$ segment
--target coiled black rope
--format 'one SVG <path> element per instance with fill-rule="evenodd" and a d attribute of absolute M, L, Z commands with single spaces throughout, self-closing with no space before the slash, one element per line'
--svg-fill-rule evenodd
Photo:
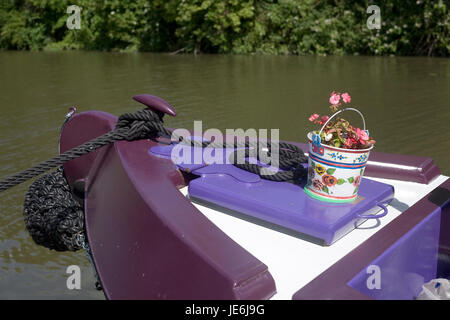
<path fill-rule="evenodd" d="M 278 163 L 272 163 L 270 156 L 270 147 L 266 150 L 247 148 L 241 151 L 244 155 L 242 156 L 244 163 L 237 162 L 237 155 L 240 150 L 235 150 L 231 156 L 231 162 L 237 167 L 244 170 L 257 174 L 264 179 L 279 182 L 288 181 L 297 184 L 301 182 L 307 176 L 307 171 L 302 164 L 308 161 L 306 156 L 300 148 L 294 145 L 282 142 L 278 142 L 279 152 Z M 262 161 L 266 164 L 270 164 L 273 168 L 267 168 L 255 163 L 250 163 L 246 158 L 252 157 Z M 284 171 L 276 171 L 278 168 Z M 257 150 L 259 154 L 255 154 Z"/>
<path fill-rule="evenodd" d="M 84 209 L 82 204 L 74 196 L 64 176 L 62 166 L 55 171 L 38 178 L 31 185 L 26 194 L 23 209 L 25 224 L 27 230 L 36 244 L 58 251 L 75 251 L 81 249 L 82 245 L 79 241 L 78 236 L 84 235 Z"/>

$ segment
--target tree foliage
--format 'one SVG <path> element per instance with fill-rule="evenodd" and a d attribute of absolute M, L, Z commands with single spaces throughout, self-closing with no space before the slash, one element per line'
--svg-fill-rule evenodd
<path fill-rule="evenodd" d="M 370 15 L 366 10 L 373 1 L 330 0 L 118 0 L 1 0 L 0 5 L 0 48 L 24 50 L 79 49 L 91 50 L 156 51 L 173 51 L 247 54 L 251 53 L 276 54 L 311 54 L 330 55 L 353 54 L 382 55 L 420 55 L 449 56 L 450 48 L 449 20 L 450 14 L 445 0 L 393 0 L 380 2 L 382 28 L 370 30 L 365 23 Z M 65 24 L 69 15 L 66 11 L 69 5 L 81 6 L 81 30 L 69 30 Z"/>

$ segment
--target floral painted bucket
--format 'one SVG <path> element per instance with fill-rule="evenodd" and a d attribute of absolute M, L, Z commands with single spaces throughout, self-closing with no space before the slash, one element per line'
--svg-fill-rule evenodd
<path fill-rule="evenodd" d="M 354 201 L 357 197 L 360 183 L 371 150 L 373 146 L 367 149 L 347 149 L 321 144 L 321 140 L 320 135 L 328 122 L 335 116 L 341 112 L 348 110 L 357 111 L 361 116 L 364 124 L 363 129 L 366 130 L 364 118 L 360 112 L 353 108 L 346 108 L 334 114 L 323 126 L 318 135 L 312 132 L 308 133 L 309 147 L 309 154 L 308 181 L 304 189 L 307 194 L 313 198 L 326 202 L 343 203 Z"/>

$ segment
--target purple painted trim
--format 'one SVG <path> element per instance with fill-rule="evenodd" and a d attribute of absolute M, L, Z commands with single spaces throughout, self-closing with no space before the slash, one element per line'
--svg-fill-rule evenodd
<path fill-rule="evenodd" d="M 428 200 L 430 193 L 404 212 L 398 217 L 325 271 L 293 295 L 293 299 L 304 299 L 308 300 L 315 299 L 371 299 L 370 297 L 350 287 L 347 283 L 352 279 L 365 267 L 378 257 L 415 226 L 440 207 Z M 450 215 L 450 206 L 447 205 L 442 211 L 442 217 Z M 450 190 L 450 179 L 448 179 L 439 186 Z M 441 230 L 449 230 L 443 229 L 441 224 Z"/>
<path fill-rule="evenodd" d="M 442 173 L 439 168 L 434 162 L 433 159 L 425 157 L 409 155 L 393 154 L 378 152 L 372 152 L 369 157 L 369 160 L 366 169 L 364 173 L 366 176 L 370 176 L 389 179 L 395 179 L 420 183 L 424 184 L 428 184 Z M 393 164 L 400 166 L 396 168 L 386 167 L 385 163 Z"/>
<path fill-rule="evenodd" d="M 176 113 L 173 107 L 167 102 L 161 98 L 159 97 L 147 94 L 139 94 L 141 95 L 137 95 L 133 96 L 133 99 L 145 105 L 150 108 L 161 112 L 172 116 L 176 116 Z"/>

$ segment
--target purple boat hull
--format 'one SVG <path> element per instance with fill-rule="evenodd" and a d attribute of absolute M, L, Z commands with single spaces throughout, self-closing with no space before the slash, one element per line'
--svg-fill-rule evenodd
<path fill-rule="evenodd" d="M 177 190 L 189 183 L 190 177 L 176 169 L 171 161 L 147 154 L 150 148 L 158 144 L 150 139 L 131 142 L 119 142 L 66 163 L 64 169 L 69 184 L 83 183 L 85 190 L 85 209 L 87 234 L 95 265 L 107 298 L 112 299 L 267 299 L 276 293 L 275 283 L 266 265 L 253 256 L 230 238 L 203 215 Z M 366 170 L 367 176 L 384 177 L 427 183 L 440 174 L 439 170 L 431 159 L 418 157 L 399 158 L 395 155 L 379 154 L 372 152 L 371 157 L 377 164 L 368 164 Z M 91 111 L 74 115 L 63 128 L 60 143 L 61 153 L 67 150 L 113 129 L 118 118 L 103 112 Z M 340 295 L 351 289 L 351 297 L 356 290 L 346 285 Z M 400 170 L 394 165 L 399 165 L 409 170 Z"/>
<path fill-rule="evenodd" d="M 184 183 L 183 176 L 175 169 L 170 161 L 147 155 L 147 151 L 155 142 L 147 140 L 132 142 L 120 142 L 66 164 L 65 169 L 69 184 L 84 179 L 86 188 L 85 209 L 87 234 L 95 265 L 107 298 L 114 299 L 268 299 L 275 293 L 275 283 L 265 265 L 238 245 L 207 219 L 176 189 Z M 61 151 L 65 150 L 95 136 L 112 129 L 116 118 L 103 113 L 92 112 L 74 116 L 64 128 L 61 140 Z M 87 137 L 92 132 L 94 136 Z"/>

